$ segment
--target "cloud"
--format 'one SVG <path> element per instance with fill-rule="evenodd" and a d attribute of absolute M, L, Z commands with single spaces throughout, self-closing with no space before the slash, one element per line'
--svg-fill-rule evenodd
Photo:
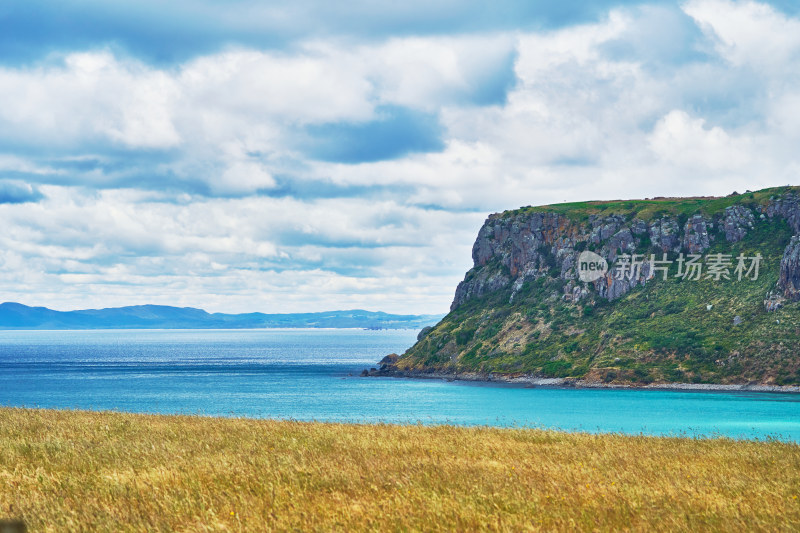
<path fill-rule="evenodd" d="M 703 48 L 705 44 L 704 34 L 692 18 L 677 5 L 660 5 L 646 4 L 629 10 L 635 20 L 635 24 L 626 24 L 617 37 L 608 40 L 598 47 L 606 56 L 616 61 L 631 61 L 641 64 L 643 68 L 659 71 L 669 71 L 677 66 L 693 62 L 707 62 L 713 59 Z"/>
<path fill-rule="evenodd" d="M 657 156 L 673 165 L 696 169 L 703 168 L 713 171 L 725 170 L 730 171 L 745 167 L 752 163 L 751 157 L 753 149 L 748 138 L 739 139 L 731 137 L 726 131 L 719 127 L 707 128 L 704 119 L 690 117 L 685 111 L 670 111 L 657 123 L 650 137 L 650 145 Z"/>
<path fill-rule="evenodd" d="M 108 51 L 69 54 L 58 64 L 42 68 L 0 69 L 0 98 L 15 105 L 3 106 L 0 110 L 0 142 L 18 145 L 22 143 L 79 149 L 84 142 L 101 143 L 129 148 L 170 148 L 181 141 L 171 119 L 176 94 L 174 83 L 165 73 L 153 70 L 134 62 L 120 62 Z"/>
<path fill-rule="evenodd" d="M 444 147 L 441 137 L 441 128 L 435 116 L 396 107 L 384 107 L 376 110 L 376 119 L 366 123 L 335 123 L 308 127 L 307 131 L 311 138 L 309 153 L 313 159 L 345 163 L 356 163 L 395 159 L 410 153 L 438 151 Z"/>
<path fill-rule="evenodd" d="M 38 202 L 44 197 L 38 188 L 31 186 L 30 184 L 6 180 L 0 180 L 0 204 L 17 204 L 33 202 Z"/>
<path fill-rule="evenodd" d="M 420 109 L 432 112 L 444 106 L 461 105 L 486 105 L 503 104 L 516 81 L 514 66 L 516 55 L 516 42 L 512 35 L 496 34 L 440 37 L 412 37 L 392 39 L 380 46 L 361 47 L 355 51 L 355 61 L 366 65 L 371 78 L 375 80 L 378 98 L 381 102 Z"/>
<path fill-rule="evenodd" d="M 696 20 L 698 24 L 705 32 L 714 37 L 714 47 L 719 55 L 736 66 L 747 65 L 758 70 L 782 68 L 789 62 L 796 61 L 800 43 L 800 20 L 789 18 L 769 5 L 751 1 L 733 2 L 729 0 L 691 0 L 684 7 L 685 11 Z"/>
<path fill-rule="evenodd" d="M 385 40 L 387 36 L 405 37 L 500 32 L 561 27 L 602 18 L 611 7 L 638 2 L 629 0 L 564 0 L 557 2 L 542 0 L 499 0 L 489 5 L 479 0 L 430 2 L 419 0 L 400 2 L 384 0 L 341 3 L 318 0 L 299 0 L 289 3 L 265 2 L 257 0 L 233 0 L 225 2 L 210 0 L 178 0 L 166 3 L 155 0 L 120 1 L 90 0 L 7 0 L 0 5 L 0 62 L 10 65 L 36 63 L 56 51 L 110 48 L 152 64 L 169 66 L 183 63 L 200 56 L 212 55 L 231 47 L 283 50 L 312 39 L 374 41 Z"/>
<path fill-rule="evenodd" d="M 453 284 L 469 261 L 468 237 L 476 231 L 484 215 L 478 212 L 468 217 L 441 211 L 409 210 L 393 202 L 376 203 L 358 199 L 331 199 L 309 204 L 297 200 L 263 198 L 209 199 L 183 204 L 156 202 L 145 193 L 128 190 L 104 191 L 90 197 L 73 188 L 47 186 L 45 198 L 36 206 L 4 205 L 0 211 L 5 229 L 0 239 L 0 270 L 5 298 L 29 302 L 32 294 L 59 308 L 67 308 L 79 298 L 88 307 L 120 302 L 191 305 L 220 310 L 292 310 L 358 307 L 355 302 L 370 303 L 369 293 L 380 292 L 379 299 L 397 310 L 439 309 L 441 301 L 450 299 Z M 461 243 L 462 253 L 442 258 L 433 252 L 455 239 Z"/>
<path fill-rule="evenodd" d="M 173 69 L 158 68 L 105 50 L 66 54 L 42 66 L 0 68 L 0 98 L 16 103 L 0 110 L 0 150 L 29 157 L 24 163 L 30 167 L 49 166 L 53 171 L 19 177 L 52 184 L 84 184 L 94 187 L 137 187 L 180 190 L 197 194 L 228 196 L 266 193 L 276 186 L 276 176 L 302 176 L 308 158 L 351 163 L 395 159 L 411 153 L 437 151 L 444 147 L 439 111 L 442 106 L 478 106 L 502 104 L 514 83 L 515 40 L 502 36 L 392 39 L 379 46 L 347 48 L 313 41 L 291 54 L 239 49 L 197 58 Z"/>
<path fill-rule="evenodd" d="M 791 4 L 697 0 L 686 2 L 502 2 L 489 9 L 474 1 L 455 11 L 452 3 L 362 3 L 360 16 L 336 3 L 298 2 L 284 5 L 239 1 L 232 7 L 209 1 L 172 3 L 159 12 L 150 0 L 133 4 L 73 0 L 63 4 L 64 21 L 86 8 L 88 22 L 61 28 L 39 2 L 16 10 L 0 7 L 3 21 L 33 20 L 31 13 L 42 13 L 42 27 L 57 30 L 33 46 L 36 30 L 22 27 L 0 37 L 0 51 L 31 47 L 0 63 L 0 98 L 15 105 L 0 106 L 0 193 L 11 199 L 0 203 L 0 288 L 9 299 L 70 308 L 151 302 L 195 306 L 224 311 L 291 311 L 357 307 L 404 312 L 438 312 L 448 307 L 456 284 L 470 264 L 469 251 L 480 224 L 493 211 L 572 200 L 720 194 L 796 182 L 800 136 L 800 19 Z M 163 44 L 157 41 L 180 16 L 187 18 Z M 76 28 L 103 21 L 82 34 Z"/>

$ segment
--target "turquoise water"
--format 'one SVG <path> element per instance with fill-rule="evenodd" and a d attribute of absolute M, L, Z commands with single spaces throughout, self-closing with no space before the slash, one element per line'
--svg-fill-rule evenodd
<path fill-rule="evenodd" d="M 800 442 L 800 394 L 528 388 L 442 381 L 358 377 L 363 368 L 372 366 L 387 353 L 403 351 L 415 341 L 416 331 L 290 330 L 0 331 L 0 405 L 108 410 L 155 413 L 185 413 L 325 421 L 439 423 L 467 425 L 530 426 L 570 430 L 699 436 L 720 435 L 747 438 L 772 437 Z"/>

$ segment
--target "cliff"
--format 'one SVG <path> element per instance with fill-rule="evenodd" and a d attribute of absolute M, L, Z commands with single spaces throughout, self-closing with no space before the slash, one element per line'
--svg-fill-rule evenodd
<path fill-rule="evenodd" d="M 480 230 L 472 251 L 474 265 L 457 288 L 450 313 L 402 356 L 383 365 L 383 373 L 424 373 L 525 375 L 546 378 L 570 378 L 607 383 L 666 383 L 670 382 L 800 384 L 800 356 L 797 352 L 800 328 L 800 187 L 784 187 L 717 198 L 661 198 L 633 201 L 587 202 L 523 208 L 491 215 Z"/>

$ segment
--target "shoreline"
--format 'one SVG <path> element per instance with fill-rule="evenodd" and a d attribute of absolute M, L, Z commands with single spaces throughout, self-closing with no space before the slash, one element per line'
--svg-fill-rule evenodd
<path fill-rule="evenodd" d="M 800 393 L 800 386 L 792 385 L 776 385 L 756 383 L 726 384 L 692 383 L 667 383 L 633 384 L 607 383 L 569 378 L 545 378 L 526 374 L 518 375 L 507 375 L 490 373 L 466 372 L 416 371 L 406 371 L 386 368 L 365 370 L 361 373 L 361 377 L 386 377 L 412 379 L 430 379 L 434 380 L 472 382 L 502 385 L 515 385 L 531 388 L 539 387 L 548 388 L 603 389 L 660 390 L 693 391 L 732 392 L 761 392 L 784 393 Z"/>

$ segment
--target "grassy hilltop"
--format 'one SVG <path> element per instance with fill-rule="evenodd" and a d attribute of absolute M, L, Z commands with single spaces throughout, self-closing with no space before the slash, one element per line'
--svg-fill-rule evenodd
<path fill-rule="evenodd" d="M 347 530 L 400 531 L 509 530 L 518 531 L 633 530 L 796 531 L 800 526 L 800 446 L 790 443 L 562 433 L 544 430 L 306 423 L 278 421 L 0 408 L 0 519 L 23 519 L 31 531 L 314 531 Z"/>
<path fill-rule="evenodd" d="M 800 187 L 787 186 L 767 189 L 722 197 L 664 197 L 642 200 L 625 200 L 568 202 L 538 206 L 529 206 L 514 210 L 505 211 L 499 215 L 505 217 L 515 213 L 553 212 L 565 215 L 575 220 L 586 220 L 590 215 L 617 214 L 649 220 L 665 215 L 681 215 L 688 216 L 696 213 L 700 213 L 711 216 L 721 213 L 725 208 L 739 204 L 753 206 L 766 204 L 770 198 L 786 192 L 800 190 Z"/>
<path fill-rule="evenodd" d="M 402 371 L 431 371 L 492 373 L 578 379 L 607 383 L 642 384 L 657 382 L 800 384 L 800 358 L 797 349 L 800 333 L 800 302 L 786 301 L 779 310 L 767 312 L 764 297 L 777 286 L 782 255 L 794 233 L 784 217 L 759 216 L 775 198 L 798 192 L 799 187 L 785 187 L 719 198 L 677 198 L 629 201 L 587 202 L 525 208 L 492 215 L 486 224 L 520 224 L 536 213 L 558 213 L 560 232 L 575 239 L 569 250 L 574 254 L 600 248 L 579 235 L 589 233 L 591 217 L 619 216 L 627 225 L 638 219 L 645 226 L 661 219 L 672 219 L 682 232 L 688 219 L 698 214 L 715 223 L 709 231 L 710 246 L 703 254 L 763 255 L 758 280 L 689 280 L 676 277 L 678 265 L 673 263 L 666 281 L 657 273 L 655 278 L 612 301 L 592 291 L 577 302 L 562 298 L 568 284 L 549 246 L 538 249 L 545 272 L 525 280 L 517 292 L 510 285 L 467 300 L 453 309 L 439 324 L 398 360 L 393 368 Z M 741 241 L 727 242 L 721 218 L 731 206 L 743 206 L 755 214 L 755 222 Z M 661 256 L 663 250 L 655 246 L 647 232 L 634 236 L 633 253 Z M 489 270 L 508 277 L 509 269 L 494 258 L 485 265 L 478 265 L 467 274 L 465 284 Z"/>

